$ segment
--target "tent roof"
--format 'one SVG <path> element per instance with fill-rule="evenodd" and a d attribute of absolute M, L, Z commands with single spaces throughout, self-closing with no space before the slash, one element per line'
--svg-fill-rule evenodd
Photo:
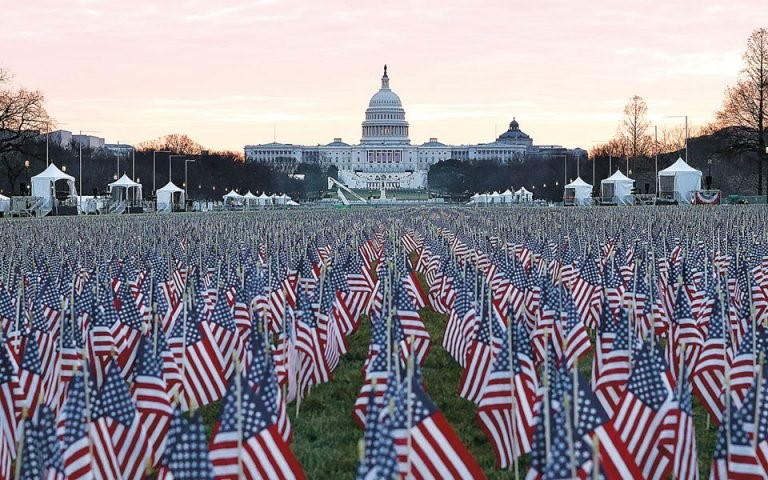
<path fill-rule="evenodd" d="M 6 201 L 4 200 L 10 200 L 10 198 L 1 194 L 0 195 L 0 200 Z"/>
<path fill-rule="evenodd" d="M 579 177 L 577 177 L 577 179 L 566 185 L 566 189 L 568 187 L 591 187 L 593 186 L 587 183 Z"/>
<path fill-rule="evenodd" d="M 296 202 L 292 200 L 288 200 L 287 205 L 294 206 L 298 206 L 300 205 Z"/>
<path fill-rule="evenodd" d="M 672 164 L 672 165 L 660 171 L 659 170 L 659 175 L 673 175 L 680 172 L 686 172 L 697 173 L 701 176 L 701 171 L 692 167 L 688 164 L 680 157 Z"/>
<path fill-rule="evenodd" d="M 264 192 L 259 196 L 256 198 L 263 199 L 270 199 L 273 197 L 267 196 Z"/>
<path fill-rule="evenodd" d="M 227 198 L 243 198 L 243 196 L 238 193 L 234 190 L 231 190 L 231 191 L 222 197 Z"/>
<path fill-rule="evenodd" d="M 129 178 L 126 174 L 122 174 L 124 175 L 118 180 L 109 184 L 110 187 L 133 187 L 140 186 L 140 184 L 135 182 Z"/>
<path fill-rule="evenodd" d="M 521 187 L 516 193 L 519 194 L 530 194 L 533 192 L 528 191 L 525 187 Z"/>
<path fill-rule="evenodd" d="M 249 190 L 243 197 L 243 198 L 250 199 L 254 199 L 259 198 L 256 196 Z"/>
<path fill-rule="evenodd" d="M 172 182 L 167 182 L 169 183 L 159 189 L 158 188 L 158 192 L 184 192 L 184 190 L 178 187 Z"/>
<path fill-rule="evenodd" d="M 502 194 L 502 195 L 509 196 L 513 195 L 513 194 L 508 187 Z"/>
<path fill-rule="evenodd" d="M 74 181 L 74 177 L 63 172 L 57 167 L 52 163 L 42 172 L 32 177 L 32 179 L 45 179 L 62 180 L 62 179 Z"/>
<path fill-rule="evenodd" d="M 617 170 L 614 174 L 607 178 L 602 181 L 603 182 L 613 183 L 614 182 L 633 182 L 635 181 L 626 176 L 619 170 L 617 168 Z"/>

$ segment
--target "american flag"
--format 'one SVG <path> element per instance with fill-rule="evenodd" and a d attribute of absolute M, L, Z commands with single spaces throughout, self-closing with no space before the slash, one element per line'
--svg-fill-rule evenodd
<path fill-rule="evenodd" d="M 593 371 L 593 387 L 596 395 L 604 409 L 612 416 L 617 409 L 628 381 L 630 373 L 630 358 L 632 341 L 635 337 L 635 333 L 629 329 L 627 311 L 622 308 L 617 321 L 612 314 L 607 315 L 604 309 L 595 354 L 595 359 Z"/>
<path fill-rule="evenodd" d="M 259 350 L 264 356 L 263 361 L 258 363 L 256 362 L 249 366 L 247 376 L 249 385 L 256 390 L 268 409 L 276 415 L 276 423 L 279 432 L 286 443 L 290 443 L 292 436 L 292 428 L 287 413 L 285 400 L 277 381 L 272 352 L 266 343 L 260 347 L 255 347 L 254 356 L 257 356 Z"/>
<path fill-rule="evenodd" d="M 32 431 L 26 434 L 34 433 L 36 440 L 36 444 L 33 448 L 39 449 L 38 457 L 39 456 L 41 474 L 39 477 L 33 476 L 29 478 L 44 478 L 47 480 L 64 480 L 65 474 L 61 446 L 56 434 L 56 424 L 55 413 L 47 405 L 41 405 L 37 410 L 33 418 Z M 20 478 L 25 478 L 23 474 Z"/>
<path fill-rule="evenodd" d="M 692 375 L 692 380 L 694 392 L 708 411 L 710 416 L 715 423 L 719 424 L 725 404 L 723 396 L 726 367 L 732 355 L 724 318 L 722 314 L 719 299 L 712 305 L 712 316 L 709 323 L 708 333 Z"/>
<path fill-rule="evenodd" d="M 591 347 L 590 341 L 584 324 L 577 311 L 575 303 L 571 298 L 569 292 L 562 292 L 563 300 L 563 309 L 560 316 L 560 321 L 556 330 L 568 369 L 574 368 L 580 358 L 590 351 Z"/>
<path fill-rule="evenodd" d="M 406 424 L 406 435 L 410 443 L 410 450 L 408 454 L 408 464 L 411 470 L 406 474 L 415 478 L 467 479 L 484 479 L 485 475 L 473 457 L 450 426 L 444 416 L 427 395 L 418 381 L 413 378 L 409 387 L 410 398 L 406 399 L 406 406 L 410 406 L 411 412 L 411 420 L 410 429 Z"/>
<path fill-rule="evenodd" d="M 115 471 L 120 472 L 120 477 L 127 479 L 141 479 L 149 457 L 149 448 L 146 436 L 126 383 L 119 373 L 119 367 L 113 362 L 109 364 L 104 384 L 98 393 L 92 397 L 91 414 L 93 423 L 91 437 L 94 467 L 96 476 L 103 478 L 114 478 Z"/>
<path fill-rule="evenodd" d="M 415 309 L 404 287 L 396 284 L 395 291 L 393 292 L 396 314 L 402 327 L 405 339 L 414 353 L 419 364 L 423 365 L 431 345 L 431 338 L 425 326 L 418 313 Z M 411 345 L 411 337 L 414 338 Z"/>
<path fill-rule="evenodd" d="M 84 374 L 81 370 L 76 372 L 69 384 L 67 397 L 60 412 L 57 428 L 62 445 L 64 471 L 67 479 L 78 480 L 92 479 L 92 461 L 88 431 Z"/>
<path fill-rule="evenodd" d="M 492 321 L 491 314 L 487 305 L 481 309 L 481 314 L 476 326 L 473 338 L 469 342 L 465 364 L 459 386 L 459 396 L 478 405 L 493 364 L 495 353 L 493 342 Z"/>
<path fill-rule="evenodd" d="M 221 355 L 223 362 L 224 378 L 230 378 L 234 370 L 235 355 L 241 363 L 244 358 L 244 346 L 241 340 L 238 328 L 237 328 L 232 311 L 225 297 L 224 293 L 220 291 L 208 324 L 216 345 Z"/>
<path fill-rule="evenodd" d="M 387 407 L 378 404 L 375 391 L 371 390 L 368 395 L 368 407 L 365 414 L 363 448 L 363 459 L 359 463 L 356 470 L 356 480 L 392 479 L 398 470 L 398 458 L 393 437 L 389 429 L 390 417 L 386 412 L 381 420 L 380 410 Z"/>
<path fill-rule="evenodd" d="M 614 419 L 616 429 L 625 443 L 632 457 L 636 459 L 644 478 L 653 479 L 666 478 L 671 467 L 673 458 L 669 450 L 661 447 L 661 442 L 668 434 L 671 428 L 674 433 L 674 409 L 676 405 L 665 371 L 666 366 L 655 345 L 647 340 L 633 358 L 632 370 L 627 387 Z"/>
<path fill-rule="evenodd" d="M 182 425 L 178 430 L 173 432 L 176 436 L 174 447 L 164 459 L 164 463 L 157 476 L 157 480 L 214 480 L 213 468 L 209 456 L 206 437 L 199 411 L 195 411 L 188 420 L 184 416 L 180 417 Z"/>
<path fill-rule="evenodd" d="M 596 262 L 592 256 L 587 256 L 580 267 L 579 273 L 571 284 L 573 299 L 581 320 L 585 325 L 592 329 L 597 327 L 600 317 L 602 290 L 601 281 Z"/>
<path fill-rule="evenodd" d="M 387 380 L 388 376 L 387 363 L 387 352 L 386 348 L 374 356 L 372 361 L 368 362 L 364 377 L 364 382 L 358 395 L 353 408 L 353 415 L 355 420 L 361 428 L 365 428 L 366 413 L 370 407 L 370 401 L 372 397 L 378 399 L 382 398 L 387 388 Z M 400 368 L 396 364 L 393 368 Z"/>
<path fill-rule="evenodd" d="M 674 447 L 674 459 L 672 472 L 676 479 L 683 480 L 698 480 L 699 474 L 697 452 L 696 435 L 694 427 L 691 388 L 686 371 L 685 361 L 682 366 L 675 392 L 678 398 L 677 423 Z"/>
<path fill-rule="evenodd" d="M 4 342 L 0 342 L 0 477 L 5 478 L 11 478 L 11 473 L 12 461 L 16 454 L 17 428 L 17 421 L 14 409 L 14 396 L 13 392 L 15 388 L 16 378 L 13 365 L 6 348 Z"/>
<path fill-rule="evenodd" d="M 520 365 L 519 354 L 510 344 L 510 337 L 513 337 L 513 344 L 529 341 L 522 332 L 519 327 L 516 335 L 505 335 L 500 349 L 493 360 L 493 365 L 478 401 L 477 419 L 496 454 L 496 468 L 506 469 L 521 455 L 530 451 L 533 433 L 534 405 L 536 397 L 536 380 L 524 372 Z M 515 329 L 514 322 L 509 328 Z"/>
<path fill-rule="evenodd" d="M 211 457 L 216 478 L 269 479 L 273 478 L 290 479 L 304 479 L 305 475 L 299 463 L 280 434 L 276 423 L 277 418 L 264 399 L 248 386 L 245 379 L 241 377 L 239 389 L 232 383 L 224 400 L 219 426 L 211 442 Z"/>
<path fill-rule="evenodd" d="M 321 338 L 317 320 L 305 290 L 300 286 L 297 303 L 297 318 L 296 327 L 297 331 L 296 348 L 299 352 L 299 393 L 303 398 L 307 394 L 311 385 L 325 383 L 331 379 L 332 373 L 326 361 L 324 353 L 325 345 Z"/>
<path fill-rule="evenodd" d="M 141 423 L 146 433 L 151 457 L 152 465 L 158 465 L 164 452 L 166 438 L 172 412 L 171 399 L 162 371 L 163 364 L 161 359 L 153 353 L 153 345 L 150 336 L 142 336 L 139 345 L 136 364 L 135 375 L 131 388 L 132 394 Z"/>
<path fill-rule="evenodd" d="M 472 294 L 466 282 L 458 282 L 456 299 L 450 312 L 448 321 L 443 338 L 443 346 L 454 359 L 463 367 L 466 365 L 467 352 L 473 337 L 477 320 L 476 310 L 472 304 Z"/>
<path fill-rule="evenodd" d="M 27 337 L 21 359 L 20 367 L 17 373 L 18 379 L 14 393 L 17 418 L 20 418 L 24 409 L 28 409 L 30 415 L 33 415 L 38 404 L 42 391 L 43 386 L 42 377 L 42 370 L 36 342 L 32 338 Z"/>
<path fill-rule="evenodd" d="M 170 335 L 168 341 L 169 348 L 173 355 L 181 374 L 182 390 L 180 399 L 184 408 L 188 410 L 187 400 L 193 401 L 196 406 L 202 407 L 222 397 L 225 391 L 224 362 L 216 345 L 214 336 L 206 322 L 200 322 L 196 312 L 190 312 L 187 317 L 177 323 Z"/>

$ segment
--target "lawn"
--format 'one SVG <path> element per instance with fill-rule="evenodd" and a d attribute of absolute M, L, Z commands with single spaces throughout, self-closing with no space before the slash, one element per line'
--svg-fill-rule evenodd
<path fill-rule="evenodd" d="M 352 418 L 353 405 L 363 382 L 362 370 L 370 338 L 370 321 L 364 317 L 358 332 L 348 338 L 349 351 L 335 371 L 331 382 L 314 387 L 309 396 L 303 400 L 297 414 L 295 402 L 288 407 L 294 434 L 292 449 L 310 479 L 352 479 L 362 432 Z M 441 346 L 446 317 L 431 310 L 423 309 L 420 314 L 432 338 L 432 346 L 423 368 L 423 374 L 427 392 L 481 466 L 489 479 L 513 478 L 513 472 L 495 470 L 493 450 L 475 420 L 475 405 L 457 396 L 462 369 Z M 698 444 L 699 462 L 702 478 L 708 477 L 716 435 L 716 427 L 712 425 L 707 429 L 706 412 L 698 402 L 694 399 L 694 413 Z M 209 434 L 220 407 L 218 402 L 204 408 L 202 412 Z M 579 360 L 579 368 L 586 379 L 590 376 L 592 359 L 590 354 Z M 520 462 L 520 478 L 524 478 L 527 468 L 527 457 Z"/>

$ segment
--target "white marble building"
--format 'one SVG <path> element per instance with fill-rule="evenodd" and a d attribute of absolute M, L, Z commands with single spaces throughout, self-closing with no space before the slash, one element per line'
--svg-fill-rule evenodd
<path fill-rule="evenodd" d="M 422 189 L 427 187 L 427 173 L 430 166 L 440 161 L 451 159 L 462 160 L 493 160 L 503 162 L 521 162 L 531 158 L 578 153 L 559 146 L 534 146 L 531 137 L 520 130 L 518 122 L 513 119 L 508 130 L 500 135 L 494 142 L 485 144 L 454 146 L 446 145 L 433 138 L 420 145 L 412 145 L 409 136 L 409 125 L 405 118 L 405 111 L 398 95 L 390 88 L 386 64 L 380 88 L 371 98 L 362 123 L 362 137 L 358 145 L 346 144 L 339 138 L 324 146 L 306 146 L 278 143 L 244 146 L 245 161 L 265 164 L 284 172 L 291 173 L 299 163 L 317 164 L 324 168 L 333 165 L 339 169 L 339 180 L 351 188 L 366 189 Z"/>

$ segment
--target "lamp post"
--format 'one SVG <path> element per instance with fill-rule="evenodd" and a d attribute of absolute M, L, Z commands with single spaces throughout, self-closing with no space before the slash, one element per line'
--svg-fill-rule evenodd
<path fill-rule="evenodd" d="M 169 182 L 173 181 L 172 180 L 172 158 L 177 157 L 186 157 L 186 155 L 172 154 L 173 155 L 169 155 Z"/>
<path fill-rule="evenodd" d="M 24 195 L 29 195 L 30 191 L 31 191 L 30 178 L 29 167 L 30 169 L 30 161 L 25 159 L 24 164 L 26 171 L 26 179 L 27 181 L 26 186 L 27 192 L 20 192 Z"/>
<path fill-rule="evenodd" d="M 152 188 L 153 198 L 156 194 L 156 153 L 169 153 L 171 152 L 166 150 L 163 150 L 159 151 L 153 151 L 153 185 L 152 183 L 153 190 Z M 170 182 L 170 177 L 169 180 Z"/>
<path fill-rule="evenodd" d="M 185 211 L 187 210 L 188 196 L 188 178 L 187 174 L 188 172 L 187 167 L 188 163 L 194 163 L 196 159 L 185 159 L 185 180 L 184 184 L 185 198 Z"/>
<path fill-rule="evenodd" d="M 685 120 L 685 162 L 688 163 L 688 116 L 687 114 L 685 115 L 674 115 L 666 116 L 666 118 L 684 118 Z"/>
<path fill-rule="evenodd" d="M 94 131 L 85 131 L 79 130 L 79 139 L 78 143 L 79 147 L 79 186 L 78 207 L 80 208 L 81 197 L 83 196 L 83 180 L 82 161 L 83 133 L 98 133 Z"/>

